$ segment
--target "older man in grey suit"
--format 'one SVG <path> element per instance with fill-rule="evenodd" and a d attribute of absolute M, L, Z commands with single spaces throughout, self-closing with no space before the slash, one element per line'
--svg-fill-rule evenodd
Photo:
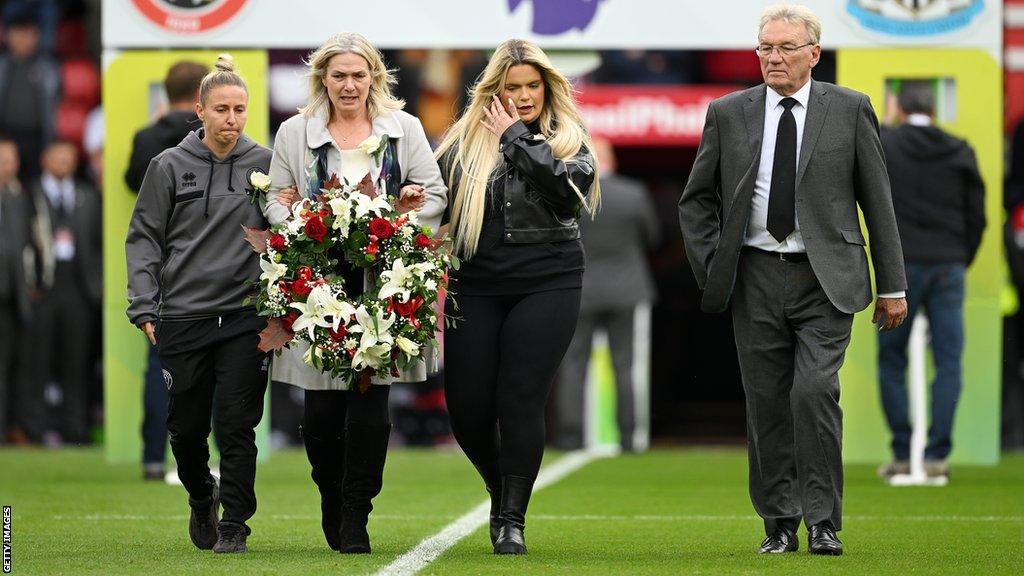
<path fill-rule="evenodd" d="M 857 210 L 859 204 L 869 231 L 878 298 L 873 319 L 883 331 L 897 327 L 906 317 L 904 265 L 875 114 L 866 95 L 811 79 L 811 70 L 820 58 L 820 24 L 813 13 L 805 7 L 780 5 L 767 8 L 761 18 L 757 50 L 765 83 L 711 103 L 696 161 L 679 203 L 680 221 L 689 262 L 703 293 L 702 309 L 710 313 L 731 310 L 747 408 L 750 498 L 763 520 L 767 534 L 760 553 L 797 551 L 796 531 L 802 519 L 808 528 L 810 553 L 840 555 L 843 549 L 835 533 L 840 530 L 843 479 L 838 375 L 850 337 L 853 314 L 867 307 L 872 298 L 868 262 Z"/>

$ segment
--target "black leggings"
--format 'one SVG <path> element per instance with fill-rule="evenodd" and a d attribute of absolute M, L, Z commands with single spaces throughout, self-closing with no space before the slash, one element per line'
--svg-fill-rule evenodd
<path fill-rule="evenodd" d="M 469 459 L 478 467 L 493 468 L 496 461 L 502 475 L 535 478 L 540 468 L 545 442 L 545 406 L 556 372 L 575 330 L 580 306 L 580 289 L 565 289 L 527 294 L 500 296 L 456 296 L 458 309 L 448 300 L 446 314 L 456 319 L 456 326 L 446 328 L 444 344 L 445 360 L 445 393 L 454 435 Z"/>
<path fill-rule="evenodd" d="M 350 391 L 328 390 L 305 390 L 304 410 L 302 427 L 304 432 L 323 439 L 334 438 L 344 438 L 346 424 L 381 425 L 389 425 L 388 402 L 390 386 L 382 385 L 371 385 L 364 394 L 356 389 Z"/>

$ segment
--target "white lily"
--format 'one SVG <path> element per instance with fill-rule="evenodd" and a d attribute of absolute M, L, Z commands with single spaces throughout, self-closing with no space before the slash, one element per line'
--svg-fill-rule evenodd
<path fill-rule="evenodd" d="M 276 283 L 278 280 L 286 274 L 288 269 L 285 264 L 275 262 L 265 257 L 260 259 L 260 266 L 263 271 L 260 277 L 261 280 L 265 280 L 272 284 Z"/>
<path fill-rule="evenodd" d="M 340 326 L 347 323 L 348 319 L 356 312 L 356 308 L 347 302 L 335 298 L 331 292 L 330 298 L 325 299 L 321 304 L 324 317 L 331 317 L 330 325 L 333 330 L 337 331 Z"/>
<path fill-rule="evenodd" d="M 340 232 L 341 238 L 347 238 L 352 221 L 351 212 L 351 202 L 345 198 L 334 198 L 328 202 L 334 215 L 334 219 L 332 228 Z"/>
<path fill-rule="evenodd" d="M 382 311 L 378 311 L 375 315 L 371 315 L 365 306 L 360 306 L 355 313 L 357 324 L 348 329 L 351 333 L 361 333 L 359 348 L 362 350 L 381 343 L 391 345 L 395 341 L 389 331 L 396 319 L 395 314 L 386 314 Z"/>
<path fill-rule="evenodd" d="M 389 359 L 391 348 L 390 344 L 380 344 L 358 349 L 352 359 L 352 366 L 355 370 L 360 371 L 369 368 L 375 370 L 385 365 Z"/>
<path fill-rule="evenodd" d="M 315 327 L 332 328 L 336 330 L 341 322 L 347 320 L 355 311 L 354 307 L 346 302 L 339 301 L 334 295 L 329 285 L 321 284 L 312 289 L 305 303 L 299 302 L 293 302 L 290 306 L 301 313 L 292 326 L 292 330 L 296 332 L 307 330 L 311 341 L 314 337 Z M 330 322 L 326 319 L 331 316 Z"/>
<path fill-rule="evenodd" d="M 378 294 L 378 298 L 382 300 L 398 294 L 402 294 L 402 300 L 405 301 L 409 299 L 410 291 L 408 284 L 413 278 L 417 264 L 412 267 L 406 267 L 402 259 L 398 258 L 394 262 L 391 270 L 387 270 L 381 273 L 380 277 L 385 280 L 385 284 L 382 285 Z"/>
<path fill-rule="evenodd" d="M 372 199 L 368 196 L 361 193 L 357 193 L 352 196 L 352 200 L 355 205 L 355 218 L 362 218 L 371 213 L 377 216 L 381 216 L 383 211 L 387 211 L 391 210 L 391 206 L 383 196 L 379 195 Z"/>
<path fill-rule="evenodd" d="M 415 342 L 407 338 L 399 336 L 401 337 L 396 338 L 396 344 L 402 352 L 411 357 L 419 355 L 419 348 Z"/>
<path fill-rule="evenodd" d="M 299 216 L 291 216 L 286 222 L 288 233 L 293 236 L 296 235 L 303 230 L 305 223 Z M 293 204 L 293 214 L 298 214 L 297 210 L 301 210 L 301 206 L 297 207 Z"/>
<path fill-rule="evenodd" d="M 436 269 L 436 267 L 433 263 L 429 262 L 424 262 L 418 263 L 410 267 L 414 275 L 421 280 L 424 278 L 425 274 L 432 271 Z"/>

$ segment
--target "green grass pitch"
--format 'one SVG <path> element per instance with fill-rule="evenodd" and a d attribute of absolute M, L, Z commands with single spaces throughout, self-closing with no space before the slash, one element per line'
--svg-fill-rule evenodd
<path fill-rule="evenodd" d="M 618 574 L 641 575 L 682 574 L 1024 574 L 1024 455 L 1007 455 L 997 468 L 954 468 L 950 486 L 943 488 L 888 488 L 874 477 L 872 466 L 846 467 L 844 557 L 812 557 L 806 553 L 806 532 L 801 528 L 801 552 L 765 558 L 754 553 L 764 534 L 747 498 L 745 453 L 735 449 L 659 449 L 644 455 L 597 460 L 533 496 L 526 533 L 530 554 L 524 558 L 492 556 L 485 529 L 479 529 L 422 570 L 420 574 Z M 460 452 L 394 449 L 389 456 L 383 493 L 376 499 L 370 525 L 373 555 L 345 556 L 329 551 L 320 532 L 318 498 L 302 451 L 278 452 L 258 468 L 259 509 L 252 521 L 248 555 L 220 556 L 194 549 L 187 538 L 187 500 L 183 488 L 142 482 L 136 465 L 106 465 L 99 450 L 43 451 L 0 449 L 0 504 L 12 506 L 12 557 L 14 574 L 119 575 L 372 574 L 485 499 L 482 483 Z M 546 463 L 560 456 L 549 452 Z"/>

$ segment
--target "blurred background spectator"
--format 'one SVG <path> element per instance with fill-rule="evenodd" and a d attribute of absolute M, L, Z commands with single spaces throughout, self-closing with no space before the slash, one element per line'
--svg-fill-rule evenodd
<path fill-rule="evenodd" d="M 46 52 L 40 49 L 40 32 L 37 14 L 28 8 L 32 5 L 22 2 L 23 8 L 15 9 L 5 8 L 5 36 L 7 49 L 0 57 L 0 130 L 16 142 L 22 159 L 18 176 L 24 181 L 39 176 L 39 161 L 42 150 L 54 138 L 56 116 L 61 90 L 60 68 L 54 59 Z"/>
<path fill-rule="evenodd" d="M 90 390 L 95 379 L 96 358 L 99 351 L 95 346 L 102 292 L 102 235 L 100 198 L 91 184 L 76 177 L 78 166 L 78 151 L 74 144 L 58 139 L 45 148 L 42 160 L 42 175 L 31 184 L 30 191 L 33 200 L 32 227 L 35 232 L 36 259 L 31 284 L 35 289 L 35 305 L 31 333 L 35 343 L 32 376 L 51 410 L 48 428 L 44 434 L 44 442 L 54 447 L 65 442 L 85 443 L 90 441 Z"/>
<path fill-rule="evenodd" d="M 968 143 L 949 134 L 934 124 L 936 105 L 934 81 L 913 80 L 902 82 L 897 102 L 900 125 L 882 129 L 881 137 L 891 184 L 894 207 L 901 239 L 907 277 L 908 321 L 892 331 L 879 333 L 879 373 L 882 404 L 892 436 L 893 461 L 879 469 L 880 476 L 887 478 L 897 474 L 909 474 L 911 428 L 906 377 L 908 343 L 915 315 L 922 310 L 928 321 L 935 376 L 930 388 L 931 420 L 924 456 L 926 472 L 932 476 L 948 476 L 947 459 L 951 451 L 954 416 L 961 389 L 964 325 L 963 310 L 966 270 L 976 256 L 985 226 L 984 188 L 974 151 Z"/>
<path fill-rule="evenodd" d="M 31 313 L 29 297 L 25 274 L 25 254 L 29 247 L 30 235 L 27 198 L 17 178 L 18 168 L 18 151 L 13 141 L 0 138 L 0 444 L 8 434 L 8 424 L 21 425 L 26 412 L 23 405 L 26 392 L 25 385 L 25 372 L 29 367 L 24 355 L 31 345 L 25 339 L 14 336 L 28 329 Z"/>
<path fill-rule="evenodd" d="M 187 134 L 200 126 L 195 107 L 199 99 L 199 90 L 202 79 L 209 71 L 208 66 L 188 60 L 178 62 L 170 67 L 164 81 L 164 88 L 168 103 L 167 108 L 153 123 L 137 132 L 133 139 L 129 165 L 123 178 L 131 191 L 138 194 L 151 160 L 165 150 L 175 146 L 183 140 Z M 168 395 L 156 346 L 146 342 L 149 349 L 144 380 L 142 437 L 143 441 L 143 478 L 147 480 L 163 480 L 165 475 L 166 447 L 168 434 L 166 426 Z"/>
<path fill-rule="evenodd" d="M 581 309 L 575 334 L 563 361 L 556 394 L 557 426 L 556 446 L 568 450 L 586 447 L 586 381 L 595 332 L 601 331 L 607 335 L 615 377 L 616 409 L 620 448 L 624 452 L 645 451 L 649 443 L 649 411 L 650 309 L 657 294 L 646 256 L 659 242 L 660 231 L 653 204 L 642 183 L 616 173 L 616 160 L 611 143 L 603 139 L 594 139 L 594 152 L 598 160 L 602 193 L 601 210 L 595 218 L 580 217 L 580 233 L 587 259 L 583 282 Z"/>

